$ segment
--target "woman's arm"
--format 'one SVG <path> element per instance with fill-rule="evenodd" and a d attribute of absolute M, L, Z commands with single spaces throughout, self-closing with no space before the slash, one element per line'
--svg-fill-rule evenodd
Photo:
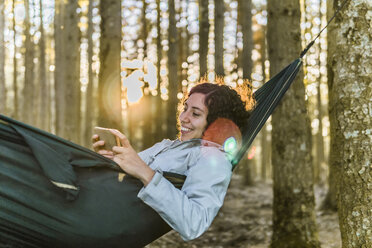
<path fill-rule="evenodd" d="M 177 189 L 158 172 L 154 176 L 148 185 L 139 192 L 138 197 L 160 214 L 161 217 L 175 230 L 181 235 L 184 240 L 190 240 L 198 237 L 207 230 L 222 205 L 231 176 L 231 165 L 223 153 L 217 149 L 212 147 L 202 147 L 202 155 L 195 165 L 190 168 L 182 190 Z"/>

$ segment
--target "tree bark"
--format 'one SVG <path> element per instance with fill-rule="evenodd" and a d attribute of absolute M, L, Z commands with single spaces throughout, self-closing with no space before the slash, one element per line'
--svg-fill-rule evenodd
<path fill-rule="evenodd" d="M 111 128 L 115 128 L 121 130 L 123 126 L 121 102 L 121 91 L 120 68 L 121 56 L 120 58 L 121 50 L 121 1 L 117 0 L 106 0 L 100 2 L 101 26 L 100 51 L 99 55 L 100 63 L 99 81 L 98 90 L 99 94 L 98 97 L 99 106 L 98 125 Z"/>
<path fill-rule="evenodd" d="M 328 185 L 328 191 L 326 196 L 322 204 L 322 209 L 336 211 L 337 209 L 337 197 L 339 189 L 339 185 L 340 173 L 339 166 L 341 163 L 342 148 L 339 141 L 342 140 L 342 134 L 336 131 L 336 119 L 334 114 L 335 100 L 336 96 L 332 90 L 334 78 L 334 66 L 336 63 L 334 56 L 336 47 L 334 38 L 336 35 L 335 22 L 331 22 L 327 28 L 327 47 L 328 51 L 327 62 L 327 75 L 328 85 L 329 103 L 328 107 L 330 124 L 330 149 L 328 162 L 329 166 Z M 327 19 L 331 18 L 334 13 L 333 4 L 331 1 L 327 1 Z"/>
<path fill-rule="evenodd" d="M 142 104 L 144 108 L 142 112 L 142 118 L 143 124 L 142 129 L 143 137 L 143 148 L 145 149 L 150 147 L 154 144 L 153 121 L 153 113 L 152 109 L 153 109 L 152 103 L 153 97 L 151 93 L 150 87 L 149 83 L 145 81 L 145 85 L 143 89 L 144 90 L 143 94 L 143 98 L 141 100 Z M 147 59 L 148 54 L 147 47 L 148 28 L 146 14 L 147 6 L 146 0 L 143 0 L 142 13 L 142 37 L 144 44 L 143 48 L 144 50 L 144 59 Z"/>
<path fill-rule="evenodd" d="M 34 103 L 36 98 L 37 97 L 33 95 L 34 91 L 34 61 L 33 63 L 34 55 L 34 45 L 31 39 L 30 30 L 31 26 L 30 21 L 30 15 L 29 0 L 24 0 L 25 8 L 25 18 L 24 23 L 25 27 L 24 31 L 25 41 L 25 61 L 24 63 L 25 67 L 24 82 L 22 102 L 22 120 L 26 123 L 32 125 L 36 124 L 34 122 L 35 118 L 33 117 L 34 111 Z"/>
<path fill-rule="evenodd" d="M 4 14 L 5 5 L 4 0 L 0 0 L 0 113 L 5 114 L 6 114 L 7 110 L 7 93 L 5 83 L 5 53 L 4 34 L 5 21 Z"/>
<path fill-rule="evenodd" d="M 55 131 L 57 135 L 64 137 L 63 128 L 63 124 L 66 122 L 65 117 L 65 108 L 66 108 L 64 100 L 65 92 L 64 76 L 65 68 L 64 56 L 65 52 L 64 40 L 63 38 L 64 32 L 63 27 L 64 29 L 63 21 L 65 13 L 62 0 L 56 0 L 55 3 L 54 31 L 55 49 L 55 64 L 54 77 L 55 115 Z"/>
<path fill-rule="evenodd" d="M 263 180 L 266 181 L 267 178 L 268 180 L 269 169 L 271 166 L 270 152 L 271 148 L 271 143 L 269 140 L 270 133 L 267 129 L 268 123 L 268 121 L 263 127 L 261 131 L 261 153 L 262 157 L 261 162 L 262 160 L 261 167 L 261 175 Z M 266 26 L 262 26 L 262 34 L 260 51 L 261 55 L 261 67 L 262 79 L 263 85 L 266 81 L 266 67 L 265 63 L 266 59 Z"/>
<path fill-rule="evenodd" d="M 349 2 L 336 18 L 334 34 L 335 48 L 329 56 L 333 63 L 333 76 L 328 88 L 332 95 L 330 106 L 330 114 L 335 136 L 331 136 L 333 145 L 331 149 L 339 149 L 339 163 L 334 165 L 340 172 L 339 182 L 340 192 L 338 199 L 338 210 L 342 242 L 342 247 L 372 247 L 372 197 L 371 193 L 372 183 L 371 149 L 372 145 L 372 100 L 371 82 L 372 74 L 372 45 L 370 12 L 372 4 L 369 0 L 357 0 Z M 334 1 L 333 10 L 340 5 L 342 1 Z"/>
<path fill-rule="evenodd" d="M 48 120 L 51 118 L 50 113 L 50 86 L 47 80 L 47 67 L 45 55 L 45 36 L 43 20 L 43 7 L 42 0 L 39 0 L 40 16 L 40 25 L 39 29 L 40 33 L 39 46 L 39 85 L 38 89 L 39 93 L 38 92 L 39 97 L 38 101 L 37 112 L 38 117 L 37 118 L 38 121 L 37 126 L 44 130 L 49 131 L 48 126 Z"/>
<path fill-rule="evenodd" d="M 167 108 L 168 106 L 167 122 L 168 138 L 173 139 L 175 138 L 177 133 L 176 125 L 177 105 L 178 101 L 177 97 L 178 83 L 177 63 L 178 59 L 178 40 L 176 23 L 175 14 L 175 5 L 174 0 L 169 0 L 169 25 L 168 38 L 169 42 L 168 59 L 168 103 Z"/>
<path fill-rule="evenodd" d="M 251 80 L 251 76 L 253 64 L 252 57 L 253 42 L 252 31 L 252 16 L 251 12 L 252 4 L 251 0 L 242 0 L 241 3 L 241 9 L 242 13 L 244 13 L 241 18 L 242 18 L 242 26 L 243 42 L 242 61 L 243 74 L 243 78 Z"/>
<path fill-rule="evenodd" d="M 14 47 L 13 56 L 13 88 L 14 96 L 13 100 L 14 104 L 13 114 L 13 118 L 18 119 L 19 117 L 19 112 L 18 93 L 18 82 L 17 63 L 17 56 L 16 58 L 17 53 L 16 38 L 17 33 L 16 29 L 15 10 L 15 1 L 17 0 L 13 0 L 12 3 L 12 8 L 13 16 L 12 21 L 13 27 L 13 43 Z"/>
<path fill-rule="evenodd" d="M 88 47 L 87 51 L 88 57 L 88 81 L 86 95 L 85 118 L 85 131 L 84 138 L 86 147 L 90 147 L 91 143 L 91 139 L 93 126 L 94 116 L 95 111 L 93 88 L 94 83 L 93 70 L 92 68 L 93 64 L 93 41 L 92 37 L 93 31 L 93 20 L 92 22 L 93 16 L 93 0 L 89 0 L 88 12 L 87 16 L 88 18 L 88 28 L 87 32 L 86 37 L 88 41 Z"/>
<path fill-rule="evenodd" d="M 315 221 L 313 182 L 313 171 L 311 159 L 311 138 L 310 125 L 306 109 L 305 98 L 305 91 L 303 83 L 303 72 L 301 71 L 272 116 L 273 129 L 272 135 L 273 190 L 274 194 L 273 213 L 273 234 L 270 247 L 305 247 L 320 247 L 317 237 L 317 229 Z M 298 0 L 288 0 L 282 1 L 268 0 L 268 42 L 270 65 L 270 75 L 274 75 L 300 54 L 301 50 L 300 14 L 300 5 Z"/>
<path fill-rule="evenodd" d="M 207 65 L 208 45 L 209 28 L 208 9 L 208 1 L 206 0 L 199 0 L 199 61 L 200 77 L 202 77 L 206 75 L 207 71 Z"/>
<path fill-rule="evenodd" d="M 224 35 L 224 1 L 222 0 L 216 0 L 214 1 L 215 7 L 214 28 L 215 40 L 215 72 L 217 76 L 223 76 L 225 75 L 224 70 L 224 64 L 223 66 L 224 61 L 223 59 L 224 49 L 223 44 L 224 38 L 223 33 Z"/>
<path fill-rule="evenodd" d="M 55 70 L 58 74 L 55 79 L 55 85 L 56 89 L 55 93 L 56 97 L 59 95 L 58 100 L 56 99 L 56 108 L 57 118 L 56 127 L 57 135 L 74 142 L 79 143 L 80 131 L 80 49 L 80 32 L 78 26 L 78 16 L 76 11 L 78 6 L 76 1 L 71 0 L 67 1 L 59 2 L 60 11 L 59 22 L 56 31 L 56 66 Z M 57 53 L 59 57 L 57 59 Z"/>
<path fill-rule="evenodd" d="M 155 101 L 156 107 L 156 112 L 154 120 L 155 120 L 156 129 L 155 138 L 154 142 L 159 142 L 163 137 L 164 136 L 163 127 L 163 117 L 162 110 L 164 102 L 161 98 L 161 69 L 162 51 L 162 47 L 161 43 L 162 39 L 161 30 L 161 17 L 160 0 L 156 0 L 157 8 L 157 24 L 156 22 L 157 34 L 156 44 L 157 50 L 157 61 L 156 65 L 157 69 L 157 90 L 156 103 Z"/>

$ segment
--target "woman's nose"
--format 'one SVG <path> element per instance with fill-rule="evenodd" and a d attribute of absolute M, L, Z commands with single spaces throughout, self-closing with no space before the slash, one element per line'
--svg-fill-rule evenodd
<path fill-rule="evenodd" d="M 187 111 L 183 112 L 182 112 L 180 116 L 180 121 L 183 122 L 188 122 L 189 120 L 189 116 L 187 112 Z"/>

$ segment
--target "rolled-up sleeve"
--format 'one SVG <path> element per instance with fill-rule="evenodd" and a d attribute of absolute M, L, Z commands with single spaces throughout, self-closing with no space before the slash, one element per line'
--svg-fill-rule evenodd
<path fill-rule="evenodd" d="M 140 190 L 138 197 L 157 212 L 171 227 L 179 233 L 185 241 L 197 238 L 208 229 L 222 205 L 231 177 L 231 165 L 223 152 L 213 147 L 205 147 L 201 149 L 201 155 L 197 162 L 188 171 L 186 180 L 181 190 L 174 187 L 168 180 L 164 178 L 160 172 L 157 172 L 149 184 Z"/>

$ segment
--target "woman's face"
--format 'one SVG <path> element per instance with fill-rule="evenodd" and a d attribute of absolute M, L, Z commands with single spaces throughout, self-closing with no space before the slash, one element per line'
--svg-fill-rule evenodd
<path fill-rule="evenodd" d="M 195 138 L 202 138 L 205 129 L 207 125 L 207 120 L 208 110 L 204 103 L 205 95 L 200 93 L 192 93 L 186 101 L 184 105 L 184 109 L 182 113 L 181 113 L 179 117 L 181 125 L 181 140 L 186 141 Z"/>

